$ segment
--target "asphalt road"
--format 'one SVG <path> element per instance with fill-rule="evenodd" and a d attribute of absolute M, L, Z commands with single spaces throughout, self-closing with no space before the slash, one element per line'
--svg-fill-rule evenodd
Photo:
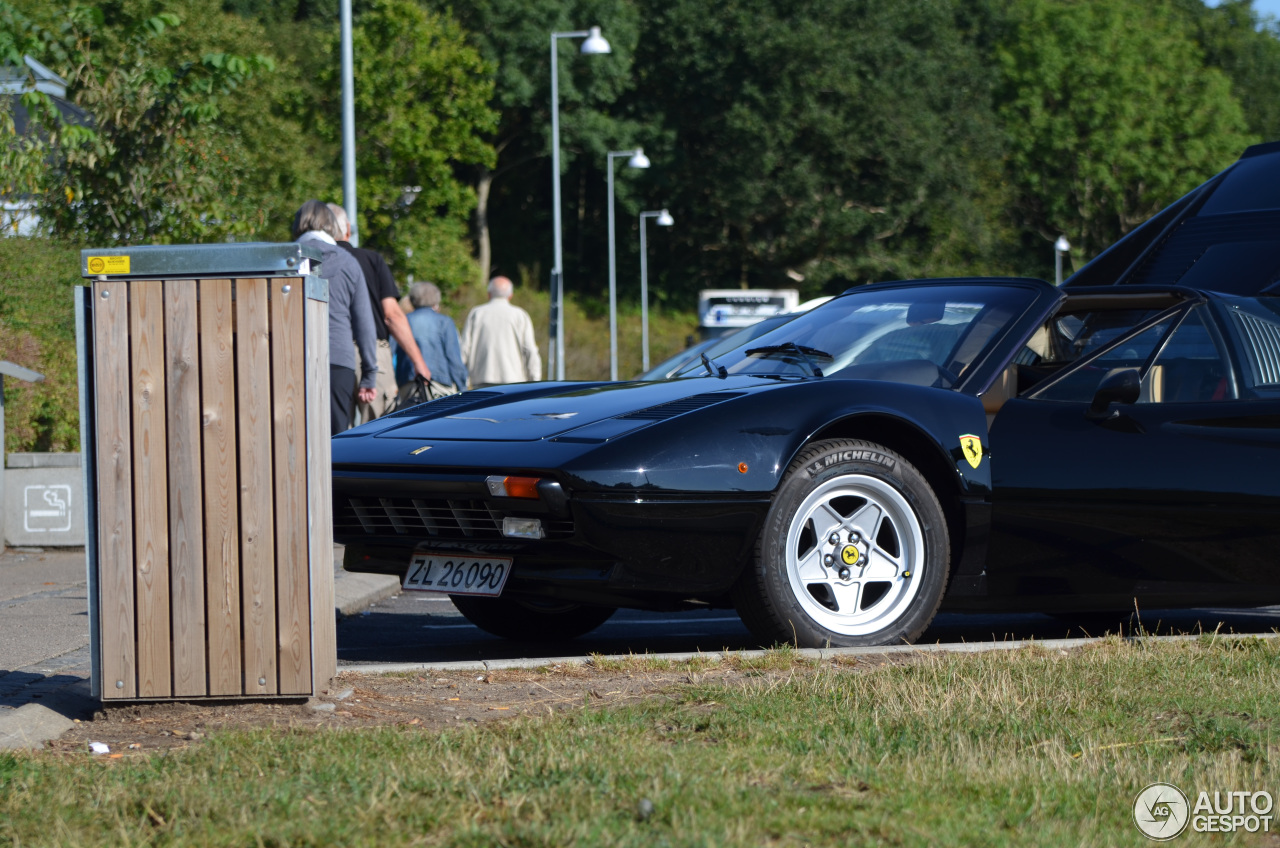
<path fill-rule="evenodd" d="M 342 619 L 337 628 L 339 664 L 348 663 L 432 663 L 456 661 L 577 656 L 594 653 L 610 655 L 724 650 L 760 647 L 731 609 L 662 614 L 622 609 L 597 630 L 578 639 L 558 642 L 514 642 L 489 635 L 465 621 L 445 596 L 408 591 L 381 602 L 362 613 Z M 946 613 L 940 615 L 919 642 L 975 642 L 1034 638 L 1043 639 L 1102 635 L 1107 632 L 1130 632 L 1136 623 L 1132 618 L 1058 617 L 1036 614 L 971 615 Z M 1253 610 L 1143 610 L 1141 623 L 1149 633 L 1208 632 L 1265 633 L 1280 628 L 1280 606 Z"/>

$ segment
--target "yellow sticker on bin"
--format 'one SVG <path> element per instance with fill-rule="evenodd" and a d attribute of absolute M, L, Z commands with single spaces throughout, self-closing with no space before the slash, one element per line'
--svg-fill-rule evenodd
<path fill-rule="evenodd" d="M 130 257 L 126 255 L 111 255 L 109 256 L 89 256 L 87 262 L 87 270 L 92 274 L 120 275 L 130 273 Z"/>

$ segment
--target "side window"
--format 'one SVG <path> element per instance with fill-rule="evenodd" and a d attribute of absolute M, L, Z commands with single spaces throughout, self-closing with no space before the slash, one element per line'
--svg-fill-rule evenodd
<path fill-rule="evenodd" d="M 1159 309 L 1068 309 L 1057 314 L 1037 330 L 1024 347 L 1015 357 L 1018 395 L 1026 395 L 1038 384 L 1047 380 L 1076 362 L 1091 355 L 1114 340 L 1158 314 Z"/>
<path fill-rule="evenodd" d="M 1280 389 L 1280 298 L 1272 297 L 1252 298 L 1224 298 L 1230 323 L 1238 338 L 1243 356 L 1243 376 L 1251 387 L 1269 394 Z"/>
<path fill-rule="evenodd" d="M 1235 399 L 1235 392 L 1229 362 L 1215 334 L 1206 322 L 1209 318 L 1202 306 L 1192 311 L 1178 327 L 1162 349 L 1153 365 L 1143 377 L 1143 391 L 1139 402 L 1207 402 Z"/>
<path fill-rule="evenodd" d="M 1113 309 L 1109 310 L 1065 311 L 1057 314 L 1033 335 L 1017 359 L 1019 363 L 1034 366 L 1066 365 L 1088 356 L 1157 314 L 1158 309 Z"/>
<path fill-rule="evenodd" d="M 1191 309 L 1179 324 L 1177 315 L 1171 316 L 1144 331 L 1113 346 L 1033 395 L 1037 399 L 1086 403 L 1091 401 L 1102 378 L 1117 370 L 1131 368 L 1142 369 L 1140 403 L 1181 403 L 1229 400 L 1236 397 L 1228 359 L 1217 336 L 1207 322 L 1208 317 L 1202 305 Z"/>
<path fill-rule="evenodd" d="M 1177 316 L 1172 316 L 1114 346 L 1040 390 L 1032 393 L 1032 397 L 1042 400 L 1088 403 L 1092 400 L 1099 384 L 1103 378 L 1114 371 L 1129 368 L 1142 368 L 1149 361 L 1175 321 Z M 1148 389 L 1144 382 L 1143 395 L 1148 395 Z"/>

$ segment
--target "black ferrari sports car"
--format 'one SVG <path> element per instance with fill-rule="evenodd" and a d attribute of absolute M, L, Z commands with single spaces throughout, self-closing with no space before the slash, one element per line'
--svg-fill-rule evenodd
<path fill-rule="evenodd" d="M 939 609 L 1122 610 L 1140 606 L 1263 605 L 1280 600 L 1280 237 L 1280 143 L 1250 148 L 1239 161 L 1116 243 L 1059 288 L 1035 279 L 947 279 L 892 282 L 856 288 L 677 379 L 650 382 L 522 384 L 462 393 L 406 410 L 334 437 L 334 536 L 346 546 L 345 569 L 397 574 L 406 588 L 449 593 L 464 616 L 491 633 L 518 639 L 568 638 L 592 630 L 618 607 L 661 609 L 733 606 L 760 640 L 810 646 L 891 644 L 918 638 Z"/>

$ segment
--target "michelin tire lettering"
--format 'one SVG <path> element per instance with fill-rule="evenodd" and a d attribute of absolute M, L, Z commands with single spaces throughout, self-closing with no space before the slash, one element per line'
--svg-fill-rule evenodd
<path fill-rule="evenodd" d="M 846 450 L 830 454 L 810 464 L 807 470 L 811 477 L 816 476 L 831 467 L 842 463 L 862 461 L 869 462 L 883 466 L 887 470 L 892 471 L 896 466 L 895 460 L 882 454 L 870 451 L 860 450 Z"/>

